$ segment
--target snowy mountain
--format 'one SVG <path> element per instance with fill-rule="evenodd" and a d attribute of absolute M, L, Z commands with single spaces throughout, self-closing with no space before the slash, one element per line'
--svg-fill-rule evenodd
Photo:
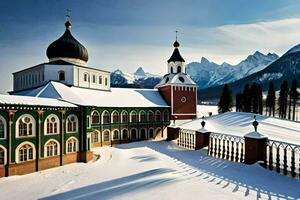
<path fill-rule="evenodd" d="M 113 87 L 128 87 L 147 88 L 152 88 L 157 84 L 158 84 L 162 77 L 160 76 L 145 72 L 142 67 L 140 67 L 133 73 L 127 73 L 122 71 L 118 69 L 112 72 L 111 75 L 111 83 Z"/>
<path fill-rule="evenodd" d="M 256 72 L 263 70 L 267 66 L 273 62 L 278 59 L 278 55 L 269 53 L 266 56 L 258 51 L 256 51 L 253 55 L 249 55 L 247 58 L 236 65 L 231 65 L 225 62 L 220 65 L 210 61 L 203 57 L 200 62 L 193 62 L 187 65 L 186 71 L 198 85 L 199 89 L 202 89 L 210 87 L 216 86 L 235 81 L 250 75 Z"/>

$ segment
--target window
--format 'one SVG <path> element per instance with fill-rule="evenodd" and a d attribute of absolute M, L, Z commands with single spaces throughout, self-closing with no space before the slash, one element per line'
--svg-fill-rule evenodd
<path fill-rule="evenodd" d="M 171 67 L 171 73 L 173 73 L 173 67 Z"/>
<path fill-rule="evenodd" d="M 154 113 L 151 111 L 149 111 L 148 114 L 148 121 L 150 122 L 154 122 L 155 121 L 154 118 Z"/>
<path fill-rule="evenodd" d="M 184 82 L 185 81 L 183 77 L 180 76 L 179 79 L 183 84 Z"/>
<path fill-rule="evenodd" d="M 103 137 L 103 141 L 109 141 L 110 139 L 109 132 L 107 129 L 105 132 L 104 130 Z"/>
<path fill-rule="evenodd" d="M 77 116 L 76 116 L 73 114 L 72 114 L 68 116 L 67 119 L 67 132 L 71 133 L 78 132 L 78 120 Z"/>
<path fill-rule="evenodd" d="M 112 114 L 112 123 L 119 123 L 119 113 L 116 111 L 115 110 Z"/>
<path fill-rule="evenodd" d="M 169 121 L 169 113 L 166 109 L 163 114 L 163 118 L 165 122 Z"/>
<path fill-rule="evenodd" d="M 128 123 L 128 113 L 125 111 L 123 111 L 121 115 L 122 119 L 121 118 L 122 122 L 123 123 Z"/>
<path fill-rule="evenodd" d="M 113 133 L 113 140 L 118 140 L 119 138 L 119 131 L 118 130 L 114 130 Z"/>
<path fill-rule="evenodd" d="M 46 118 L 44 126 L 46 130 L 45 129 L 45 133 L 46 135 L 53 134 L 59 134 L 59 120 L 57 116 L 53 114 L 51 115 L 50 115 Z"/>
<path fill-rule="evenodd" d="M 128 130 L 127 129 L 123 129 L 122 132 L 122 139 L 128 139 Z"/>
<path fill-rule="evenodd" d="M 143 111 L 141 111 L 140 114 L 140 122 L 146 122 L 146 113 Z"/>
<path fill-rule="evenodd" d="M 108 84 L 108 79 L 109 78 L 105 77 L 105 86 L 109 85 Z"/>
<path fill-rule="evenodd" d="M 6 121 L 1 115 L 0 117 L 0 139 L 5 139 L 6 137 Z"/>
<path fill-rule="evenodd" d="M 84 80 L 85 82 L 89 82 L 89 76 L 86 72 L 84 75 Z"/>
<path fill-rule="evenodd" d="M 131 129 L 131 139 L 136 140 L 137 138 L 137 130 L 135 129 Z"/>
<path fill-rule="evenodd" d="M 154 134 L 154 130 L 153 129 L 149 129 L 149 138 L 153 138 Z"/>
<path fill-rule="evenodd" d="M 109 111 L 104 111 L 102 114 L 102 123 L 105 124 L 109 124 L 110 122 L 110 116 L 108 112 Z"/>
<path fill-rule="evenodd" d="M 161 121 L 161 112 L 160 111 L 156 111 L 155 114 L 155 121 L 157 122 Z"/>
<path fill-rule="evenodd" d="M 132 111 L 130 115 L 130 121 L 133 122 L 137 122 L 137 113 L 134 111 Z"/>
<path fill-rule="evenodd" d="M 31 115 L 25 114 L 18 118 L 16 126 L 17 131 L 16 131 L 18 135 L 16 136 L 19 137 L 34 136 L 35 134 L 35 121 L 33 117 Z"/>
<path fill-rule="evenodd" d="M 0 165 L 5 165 L 5 149 L 0 146 Z"/>
<path fill-rule="evenodd" d="M 96 83 L 96 76 L 94 74 L 92 77 L 92 82 L 95 83 Z"/>
<path fill-rule="evenodd" d="M 93 111 L 92 114 L 92 124 L 95 124 L 100 122 L 100 115 L 98 111 Z"/>
<path fill-rule="evenodd" d="M 35 159 L 35 149 L 33 144 L 29 142 L 22 142 L 16 149 L 16 159 L 17 163 L 22 162 L 30 161 Z"/>
<path fill-rule="evenodd" d="M 57 141 L 53 140 L 49 140 L 45 145 L 45 153 L 46 153 L 45 157 L 48 157 L 55 156 L 59 155 L 59 143 Z"/>
<path fill-rule="evenodd" d="M 102 75 L 101 77 L 100 75 L 98 79 L 100 80 L 98 80 L 99 84 L 102 84 Z"/>
<path fill-rule="evenodd" d="M 177 69 L 177 73 L 181 73 L 181 66 L 178 66 Z"/>
<path fill-rule="evenodd" d="M 98 143 L 99 141 L 99 133 L 96 131 L 95 130 L 92 134 L 92 139 L 91 137 L 92 143 Z"/>
<path fill-rule="evenodd" d="M 141 139 L 146 139 L 146 129 L 141 129 Z"/>
<path fill-rule="evenodd" d="M 65 72 L 64 71 L 60 71 L 59 73 L 58 71 L 58 75 L 59 81 L 65 81 Z"/>
<path fill-rule="evenodd" d="M 74 153 L 78 151 L 78 140 L 74 137 L 72 137 L 68 139 L 67 142 L 67 153 Z"/>

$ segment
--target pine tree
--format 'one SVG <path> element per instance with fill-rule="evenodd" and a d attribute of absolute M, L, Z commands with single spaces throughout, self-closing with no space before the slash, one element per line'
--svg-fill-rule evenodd
<path fill-rule="evenodd" d="M 242 100 L 243 95 L 241 93 L 237 93 L 236 96 L 236 112 L 240 112 L 243 111 L 243 107 Z"/>
<path fill-rule="evenodd" d="M 259 84 L 257 88 L 258 96 L 258 112 L 259 114 L 263 114 L 263 95 L 262 90 L 260 85 Z"/>
<path fill-rule="evenodd" d="M 232 94 L 231 90 L 228 84 L 225 84 L 223 88 L 222 94 L 219 101 L 218 106 L 218 111 L 219 113 L 223 113 L 226 112 L 231 111 L 233 105 Z"/>
<path fill-rule="evenodd" d="M 256 113 L 260 112 L 259 111 L 259 98 L 258 89 L 258 85 L 254 82 L 251 86 L 250 90 L 251 108 L 251 112 Z"/>
<path fill-rule="evenodd" d="M 243 112 L 251 112 L 251 98 L 249 86 L 250 85 L 246 84 L 243 91 L 242 98 L 242 104 Z"/>
<path fill-rule="evenodd" d="M 266 106 L 269 113 L 269 117 L 270 116 L 272 115 L 274 118 L 275 114 L 275 105 L 276 97 L 274 87 L 274 83 L 272 82 L 270 82 L 266 101 Z"/>
<path fill-rule="evenodd" d="M 286 80 L 281 84 L 281 88 L 280 90 L 278 103 L 279 107 L 279 117 L 284 118 L 286 118 L 287 110 L 288 94 L 289 93 L 288 86 L 288 82 Z"/>
<path fill-rule="evenodd" d="M 289 95 L 289 100 L 290 98 L 289 105 L 289 119 L 295 120 L 296 110 L 296 106 L 299 96 L 299 92 L 297 90 L 298 84 L 296 79 L 295 78 L 292 82 L 291 89 Z M 292 112 L 292 119 L 291 116 L 291 110 Z"/>

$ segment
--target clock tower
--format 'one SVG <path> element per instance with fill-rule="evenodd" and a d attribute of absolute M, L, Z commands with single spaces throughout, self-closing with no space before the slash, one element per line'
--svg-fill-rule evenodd
<path fill-rule="evenodd" d="M 197 109 L 196 111 L 197 103 L 197 86 L 195 82 L 191 79 L 189 75 L 186 74 L 185 65 L 185 61 L 179 52 L 179 48 L 180 44 L 177 40 L 177 35 L 176 40 L 173 45 L 174 49 L 172 54 L 168 61 L 168 72 L 161 81 L 156 87 L 160 92 L 166 101 L 171 107 L 171 116 L 170 116 L 172 120 L 183 119 L 192 119 L 196 118 L 197 114 Z"/>

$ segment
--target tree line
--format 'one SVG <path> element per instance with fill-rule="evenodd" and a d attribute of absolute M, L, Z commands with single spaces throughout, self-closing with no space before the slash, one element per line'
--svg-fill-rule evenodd
<path fill-rule="evenodd" d="M 265 105 L 263 102 L 263 93 L 260 85 L 254 82 L 250 85 L 246 84 L 242 92 L 236 94 L 235 98 L 236 112 L 248 112 L 252 113 L 263 114 L 264 110 L 266 115 L 271 116 L 276 116 L 276 109 L 278 112 L 278 116 L 285 119 L 296 120 L 296 110 L 297 102 L 299 98 L 299 92 L 297 91 L 298 85 L 297 80 L 293 80 L 290 89 L 287 80 L 284 80 L 281 85 L 278 100 L 276 94 L 274 87 L 274 82 L 270 81 L 267 96 L 265 100 Z M 233 105 L 232 92 L 229 85 L 225 84 L 223 88 L 221 96 L 218 105 L 218 109 L 219 113 L 227 112 L 232 110 Z M 275 106 L 277 101 L 277 107 Z"/>

